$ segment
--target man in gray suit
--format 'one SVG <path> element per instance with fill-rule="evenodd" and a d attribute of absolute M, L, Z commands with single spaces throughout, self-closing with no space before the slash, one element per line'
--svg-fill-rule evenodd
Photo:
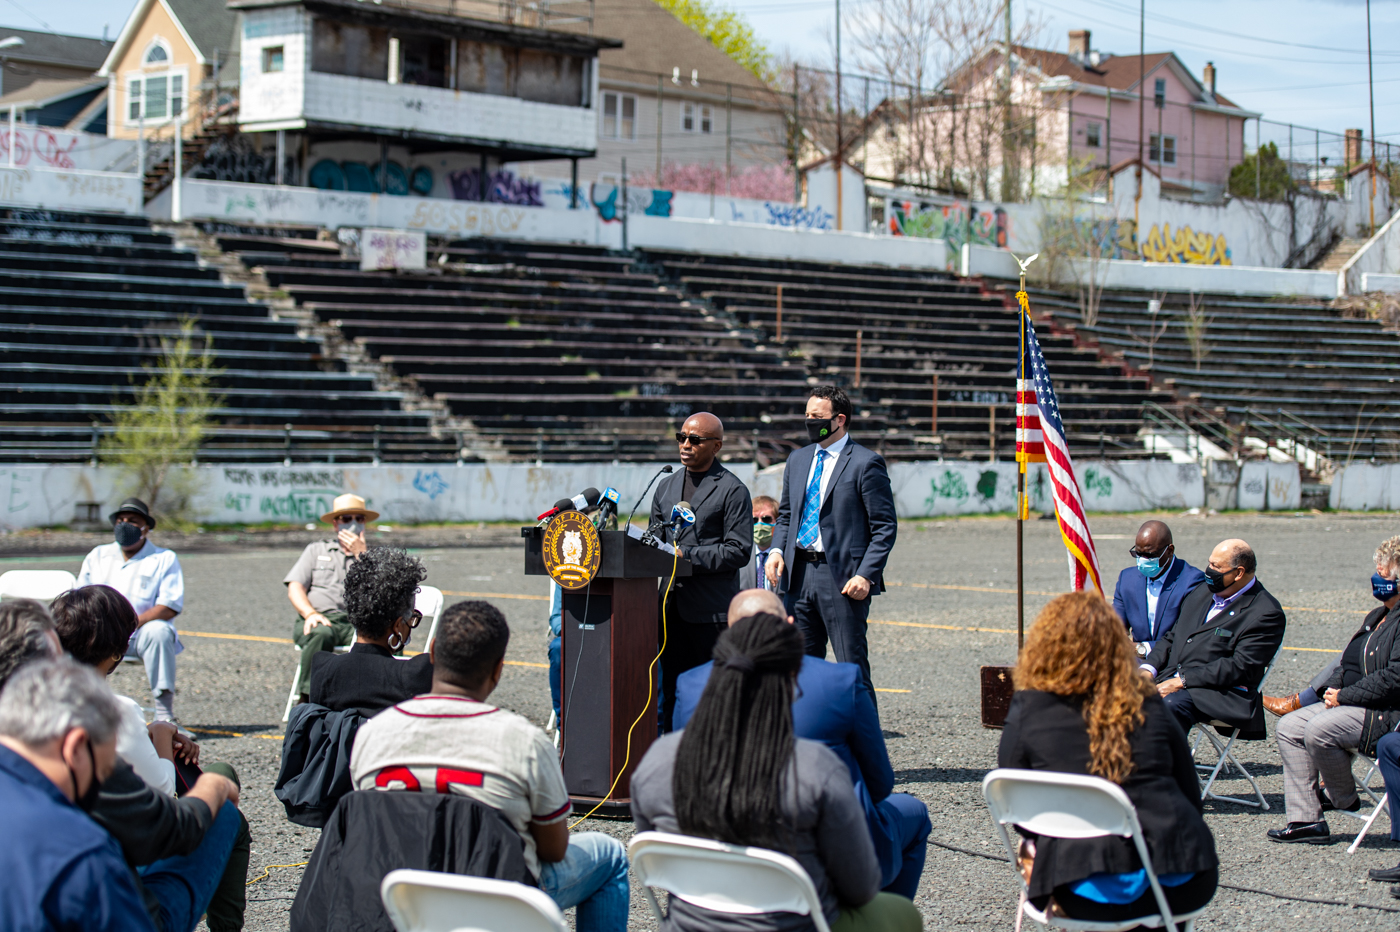
<path fill-rule="evenodd" d="M 767 579 L 764 568 L 771 546 L 773 531 L 777 521 L 779 509 L 777 500 L 769 496 L 761 495 L 753 499 L 752 508 L 754 540 L 753 556 L 748 564 L 740 570 L 740 580 L 741 590 L 760 589 L 771 591 L 774 587 Z"/>

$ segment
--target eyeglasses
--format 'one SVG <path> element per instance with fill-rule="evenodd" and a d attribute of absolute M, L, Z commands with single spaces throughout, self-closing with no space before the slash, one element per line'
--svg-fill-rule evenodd
<path fill-rule="evenodd" d="M 347 523 L 359 523 L 363 522 L 363 515 L 340 515 L 335 518 L 336 524 Z"/>
<path fill-rule="evenodd" d="M 677 443 L 682 446 L 689 442 L 691 445 L 698 446 L 705 442 L 718 439 L 714 438 L 680 432 L 675 433 Z"/>
<path fill-rule="evenodd" d="M 1159 558 L 1163 556 L 1170 545 L 1155 553 L 1150 553 L 1141 551 L 1135 546 L 1129 549 L 1129 555 L 1135 558 L 1143 558 L 1148 559 Z"/>
<path fill-rule="evenodd" d="M 774 526 L 776 522 L 776 518 L 764 515 L 762 516 L 754 516 L 754 523 L 763 524 L 770 526 Z"/>
<path fill-rule="evenodd" d="M 410 629 L 416 629 L 422 621 L 422 613 L 415 609 L 410 614 L 408 622 Z"/>

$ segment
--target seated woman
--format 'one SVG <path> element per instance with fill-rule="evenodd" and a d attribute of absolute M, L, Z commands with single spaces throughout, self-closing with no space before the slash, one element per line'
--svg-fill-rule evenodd
<path fill-rule="evenodd" d="M 632 810 L 637 831 L 657 830 L 776 850 L 796 857 L 811 878 L 833 932 L 858 928 L 894 932 L 921 931 L 922 918 L 909 899 L 880 891 L 880 868 L 846 764 L 822 743 L 793 737 L 792 690 L 803 660 L 803 639 L 796 627 L 771 614 L 759 614 L 737 622 L 721 636 L 714 650 L 714 669 L 686 729 L 668 734 L 653 743 L 631 780 Z M 662 932 L 806 930 L 814 927 L 806 916 L 787 913 L 733 915 L 713 912 L 672 897 Z"/>
<path fill-rule="evenodd" d="M 1075 592 L 1056 597 L 1045 607 L 1028 634 L 1014 673 L 1015 689 L 999 748 L 999 767 L 1094 775 L 1120 785 L 1136 808 L 1155 871 L 1174 914 L 1195 911 L 1210 901 L 1217 886 L 1218 866 L 1213 837 L 1203 819 L 1199 786 L 1187 739 L 1150 681 L 1139 672 L 1133 644 L 1110 604 L 1095 592 Z M 1063 915 L 1084 920 L 1121 921 L 1160 912 L 1132 840 L 1118 837 L 1086 839 L 1035 838 L 1024 832 L 1023 855 L 1033 858 L 1028 880 L 1030 902 L 1042 910 L 1053 900 Z"/>
<path fill-rule="evenodd" d="M 384 709 L 432 689 L 433 666 L 427 652 L 403 661 L 393 655 L 407 645 L 422 616 L 414 608 L 419 585 L 427 576 L 422 563 L 401 549 L 371 548 L 349 566 L 345 579 L 344 594 L 347 617 L 358 635 L 348 654 L 318 653 L 311 666 L 310 701 L 336 712 L 355 709 L 368 718 Z"/>
<path fill-rule="evenodd" d="M 1328 844 L 1332 835 L 1323 814 L 1332 809 L 1355 811 L 1361 807 L 1348 753 L 1352 748 L 1374 757 L 1379 739 L 1400 724 L 1400 667 L 1400 587 L 1396 583 L 1400 565 L 1400 536 L 1383 541 L 1374 554 L 1375 574 L 1370 578 L 1373 596 L 1382 603 L 1370 612 L 1342 652 L 1340 662 L 1326 682 L 1321 702 L 1310 704 L 1284 715 L 1277 723 L 1276 735 L 1283 768 L 1287 826 L 1266 832 L 1271 841 Z M 1319 785 L 1319 774 L 1326 785 L 1325 793 Z"/>

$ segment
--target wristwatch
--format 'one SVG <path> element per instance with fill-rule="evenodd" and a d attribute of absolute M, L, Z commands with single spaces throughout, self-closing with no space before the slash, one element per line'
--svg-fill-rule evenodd
<path fill-rule="evenodd" d="M 1145 658 L 1150 653 L 1152 645 L 1148 642 L 1135 642 L 1135 649 L 1138 656 Z"/>

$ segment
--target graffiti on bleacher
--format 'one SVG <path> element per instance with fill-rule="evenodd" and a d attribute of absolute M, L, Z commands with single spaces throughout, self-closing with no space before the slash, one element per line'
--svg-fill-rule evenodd
<path fill-rule="evenodd" d="M 1141 246 L 1142 257 L 1150 261 L 1206 265 L 1232 265 L 1231 254 L 1225 235 L 1194 231 L 1190 226 L 1179 227 L 1174 234 L 1169 224 L 1154 225 Z"/>
<path fill-rule="evenodd" d="M 1012 400 L 1011 393 L 999 391 L 975 390 L 955 390 L 947 393 L 947 401 L 994 405 L 999 404 L 1009 404 Z"/>
<path fill-rule="evenodd" d="M 310 168 L 308 180 L 310 186 L 322 190 L 342 190 L 361 193 L 386 193 L 393 196 L 407 196 L 411 194 L 426 197 L 433 191 L 434 177 L 431 168 L 420 165 L 408 170 L 397 162 L 390 160 L 382 169 L 379 163 L 368 165 L 361 162 L 322 159 Z"/>
<path fill-rule="evenodd" d="M 542 183 L 537 180 L 520 177 L 507 169 L 486 173 L 486 194 L 482 197 L 482 175 L 478 168 L 448 172 L 448 179 L 453 198 L 457 200 L 540 207 L 545 206 L 542 197 Z"/>
<path fill-rule="evenodd" d="M 286 468 L 251 469 L 247 468 L 225 467 L 223 471 L 224 481 L 230 485 L 254 487 L 274 487 L 315 486 L 340 489 L 344 484 L 344 470 L 314 470 Z"/>
<path fill-rule="evenodd" d="M 418 469 L 412 483 L 413 487 L 433 500 L 449 489 L 449 484 L 443 479 L 438 470 L 427 472 Z"/>
<path fill-rule="evenodd" d="M 793 204 L 766 202 L 763 205 L 767 213 L 767 224 L 788 228 L 822 230 L 831 230 L 834 214 L 819 205 L 809 208 L 804 208 Z M 740 219 L 738 210 L 731 204 L 731 210 L 736 215 L 735 220 Z"/>
<path fill-rule="evenodd" d="M 950 250 L 958 250 L 965 243 L 1006 248 L 1010 238 L 1010 220 L 1005 210 L 999 207 L 980 209 L 974 204 L 960 202 L 943 205 L 906 201 L 892 201 L 888 227 L 892 235 L 947 240 Z"/>
<path fill-rule="evenodd" d="M 626 192 L 625 213 L 629 215 L 641 215 L 663 217 L 671 217 L 673 192 L 646 188 L 628 188 Z M 603 222 L 619 222 L 624 214 L 618 203 L 621 189 L 616 185 L 605 183 L 595 183 L 590 186 L 589 198 Z"/>

